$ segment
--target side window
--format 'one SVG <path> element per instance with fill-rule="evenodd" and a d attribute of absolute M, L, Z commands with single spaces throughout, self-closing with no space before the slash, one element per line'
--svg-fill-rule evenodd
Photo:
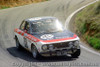
<path fill-rule="evenodd" d="M 28 22 L 26 22 L 25 30 L 29 33 L 30 31 L 30 26 Z"/>
<path fill-rule="evenodd" d="M 26 22 L 24 20 L 20 26 L 20 29 L 23 30 L 25 29 L 25 26 Z"/>

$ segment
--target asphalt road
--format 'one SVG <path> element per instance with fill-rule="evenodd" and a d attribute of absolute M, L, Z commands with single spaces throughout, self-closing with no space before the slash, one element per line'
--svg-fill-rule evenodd
<path fill-rule="evenodd" d="M 12 8 L 8 9 L 0 10 L 0 67 L 30 67 L 28 66 L 33 67 L 58 67 L 59 64 L 59 67 L 90 67 L 100 67 L 99 62 L 100 64 L 100 56 L 97 55 L 86 50 L 82 48 L 81 56 L 77 59 L 73 59 L 64 57 L 56 57 L 42 58 L 41 60 L 37 60 L 33 59 L 32 54 L 26 51 L 27 50 L 18 51 L 15 46 L 15 42 L 13 38 L 14 38 L 14 28 L 18 28 L 22 20 L 28 18 L 42 16 L 52 16 L 56 17 L 60 20 L 61 20 L 64 25 L 65 23 L 65 21 L 68 16 L 73 12 L 84 5 L 85 5 L 95 0 L 52 0 L 45 2 L 41 3 L 28 5 L 19 7 Z M 80 44 L 83 45 L 85 44 Z"/>

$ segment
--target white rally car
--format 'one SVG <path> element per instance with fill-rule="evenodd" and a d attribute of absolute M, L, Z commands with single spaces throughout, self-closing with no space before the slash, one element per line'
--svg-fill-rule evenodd
<path fill-rule="evenodd" d="M 16 47 L 19 49 L 22 47 L 23 47 L 31 52 L 32 52 L 34 58 L 39 58 L 41 56 L 65 56 L 69 55 L 73 57 L 77 57 L 79 56 L 81 51 L 80 50 L 79 41 L 79 37 L 75 34 L 63 28 L 60 22 L 57 18 L 53 17 L 35 17 L 37 18 L 32 18 L 24 20 L 22 22 L 19 28 L 14 30 L 15 34 Z"/>

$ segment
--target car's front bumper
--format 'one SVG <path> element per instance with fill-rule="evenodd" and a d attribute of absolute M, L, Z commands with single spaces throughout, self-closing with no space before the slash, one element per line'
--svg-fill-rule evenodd
<path fill-rule="evenodd" d="M 73 49 L 75 50 L 71 49 L 67 50 L 69 49 L 64 49 L 62 50 L 49 51 L 41 52 L 40 54 L 43 56 L 66 56 L 66 55 L 75 53 L 77 50 L 78 49 Z"/>

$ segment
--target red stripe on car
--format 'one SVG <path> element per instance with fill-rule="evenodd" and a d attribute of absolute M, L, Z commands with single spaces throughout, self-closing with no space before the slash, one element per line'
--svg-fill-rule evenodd
<path fill-rule="evenodd" d="M 15 29 L 14 31 L 19 34 L 25 37 L 34 42 L 39 42 L 39 41 L 48 43 L 46 42 L 54 42 L 67 40 L 68 40 L 74 39 L 78 36 L 74 34 L 74 36 L 72 37 L 59 39 L 47 40 L 41 40 L 30 34 L 26 33 L 25 33 L 22 31 L 18 29 Z M 27 34 L 27 36 L 24 36 L 24 34 Z"/>
<path fill-rule="evenodd" d="M 42 41 L 45 42 L 54 42 L 67 40 L 75 39 L 77 36 L 78 35 L 74 35 L 73 37 L 66 38 L 58 39 L 48 40 Z"/>

